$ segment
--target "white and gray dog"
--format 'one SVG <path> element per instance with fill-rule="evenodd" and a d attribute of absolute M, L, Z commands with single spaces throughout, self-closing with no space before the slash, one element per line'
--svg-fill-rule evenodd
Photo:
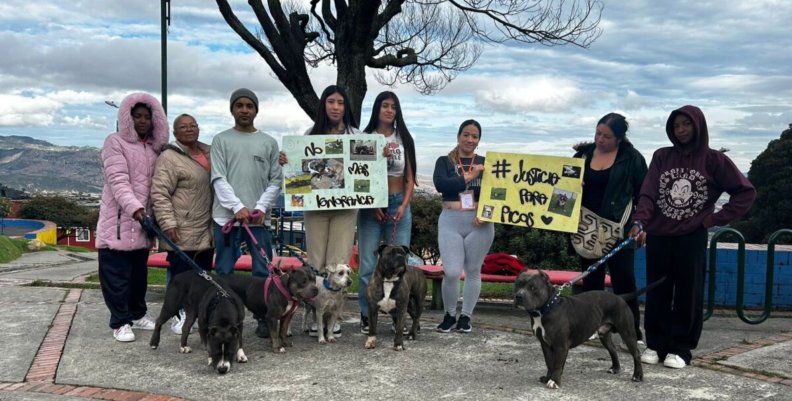
<path fill-rule="evenodd" d="M 306 301 L 306 306 L 303 319 L 302 330 L 305 330 L 309 315 L 312 316 L 317 325 L 318 341 L 321 344 L 337 342 L 333 332 L 333 328 L 342 315 L 345 301 L 345 297 L 348 288 L 352 283 L 351 275 L 352 271 L 351 267 L 346 264 L 328 264 L 325 269 L 326 277 L 317 275 L 316 280 L 316 284 L 319 289 L 318 295 L 311 301 Z"/>

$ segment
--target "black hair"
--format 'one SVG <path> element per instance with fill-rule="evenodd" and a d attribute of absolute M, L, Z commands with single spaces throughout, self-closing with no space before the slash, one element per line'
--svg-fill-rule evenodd
<path fill-rule="evenodd" d="M 346 91 L 343 87 L 336 85 L 330 85 L 322 93 L 314 125 L 308 135 L 319 135 L 328 134 L 333 128 L 327 116 L 326 107 L 326 101 L 328 97 L 335 93 L 340 94 L 344 101 L 344 115 L 342 119 L 346 132 L 351 133 L 351 127 L 358 127 L 357 122 L 352 112 L 352 106 Z"/>
<path fill-rule="evenodd" d="M 396 94 L 390 91 L 383 91 L 376 96 L 373 106 L 370 119 L 367 125 L 363 131 L 367 133 L 372 133 L 379 127 L 379 115 L 381 107 L 383 101 L 389 99 L 393 100 L 396 112 L 393 129 L 400 135 L 410 167 L 412 168 L 413 181 L 417 186 L 416 172 L 417 168 L 416 161 L 416 155 L 414 141 L 404 121 L 399 99 Z"/>
<path fill-rule="evenodd" d="M 150 105 L 147 104 L 142 102 L 137 102 L 130 110 L 130 115 L 136 109 L 140 107 L 145 107 L 149 112 L 153 117 L 153 115 L 152 110 L 150 106 Z"/>
<path fill-rule="evenodd" d="M 629 128 L 629 124 L 624 116 L 620 114 L 616 113 L 609 113 L 604 116 L 598 121 L 597 125 L 603 124 L 609 127 L 618 141 L 625 141 L 629 142 L 626 138 L 626 134 Z"/>

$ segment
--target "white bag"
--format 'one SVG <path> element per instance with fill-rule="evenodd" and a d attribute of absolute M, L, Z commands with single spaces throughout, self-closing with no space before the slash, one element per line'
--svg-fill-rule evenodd
<path fill-rule="evenodd" d="M 627 206 L 620 222 L 615 222 L 601 217 L 585 207 L 581 206 L 580 218 L 577 232 L 571 235 L 571 242 L 577 254 L 586 259 L 599 259 L 606 254 L 618 244 L 622 241 L 624 234 L 623 230 L 632 209 L 632 199 Z"/>

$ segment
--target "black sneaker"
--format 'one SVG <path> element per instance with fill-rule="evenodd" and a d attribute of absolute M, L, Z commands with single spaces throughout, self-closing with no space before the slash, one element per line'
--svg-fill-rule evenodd
<path fill-rule="evenodd" d="M 269 338 L 270 336 L 269 329 L 264 319 L 258 321 L 258 323 L 257 327 L 255 331 L 255 335 L 261 338 Z"/>
<path fill-rule="evenodd" d="M 360 320 L 360 333 L 368 335 L 369 333 L 369 320 L 367 316 L 365 316 L 361 315 Z"/>
<path fill-rule="evenodd" d="M 449 333 L 456 322 L 456 318 L 452 316 L 448 313 L 446 313 L 444 317 L 443 321 L 441 324 L 437 326 L 436 330 L 439 332 L 445 333 Z"/>
<path fill-rule="evenodd" d="M 462 314 L 464 315 L 461 315 L 457 323 L 456 328 L 457 331 L 465 333 L 468 333 L 472 331 L 472 326 L 470 322 L 470 317 L 466 315 Z"/>

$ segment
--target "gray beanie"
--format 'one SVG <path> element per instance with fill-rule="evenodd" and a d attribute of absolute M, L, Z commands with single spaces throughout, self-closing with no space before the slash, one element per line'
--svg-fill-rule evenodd
<path fill-rule="evenodd" d="M 230 107 L 233 111 L 233 105 L 239 98 L 244 97 L 248 98 L 253 101 L 253 102 L 258 112 L 258 98 L 254 92 L 246 88 L 241 88 L 236 90 L 231 94 L 230 101 Z"/>

